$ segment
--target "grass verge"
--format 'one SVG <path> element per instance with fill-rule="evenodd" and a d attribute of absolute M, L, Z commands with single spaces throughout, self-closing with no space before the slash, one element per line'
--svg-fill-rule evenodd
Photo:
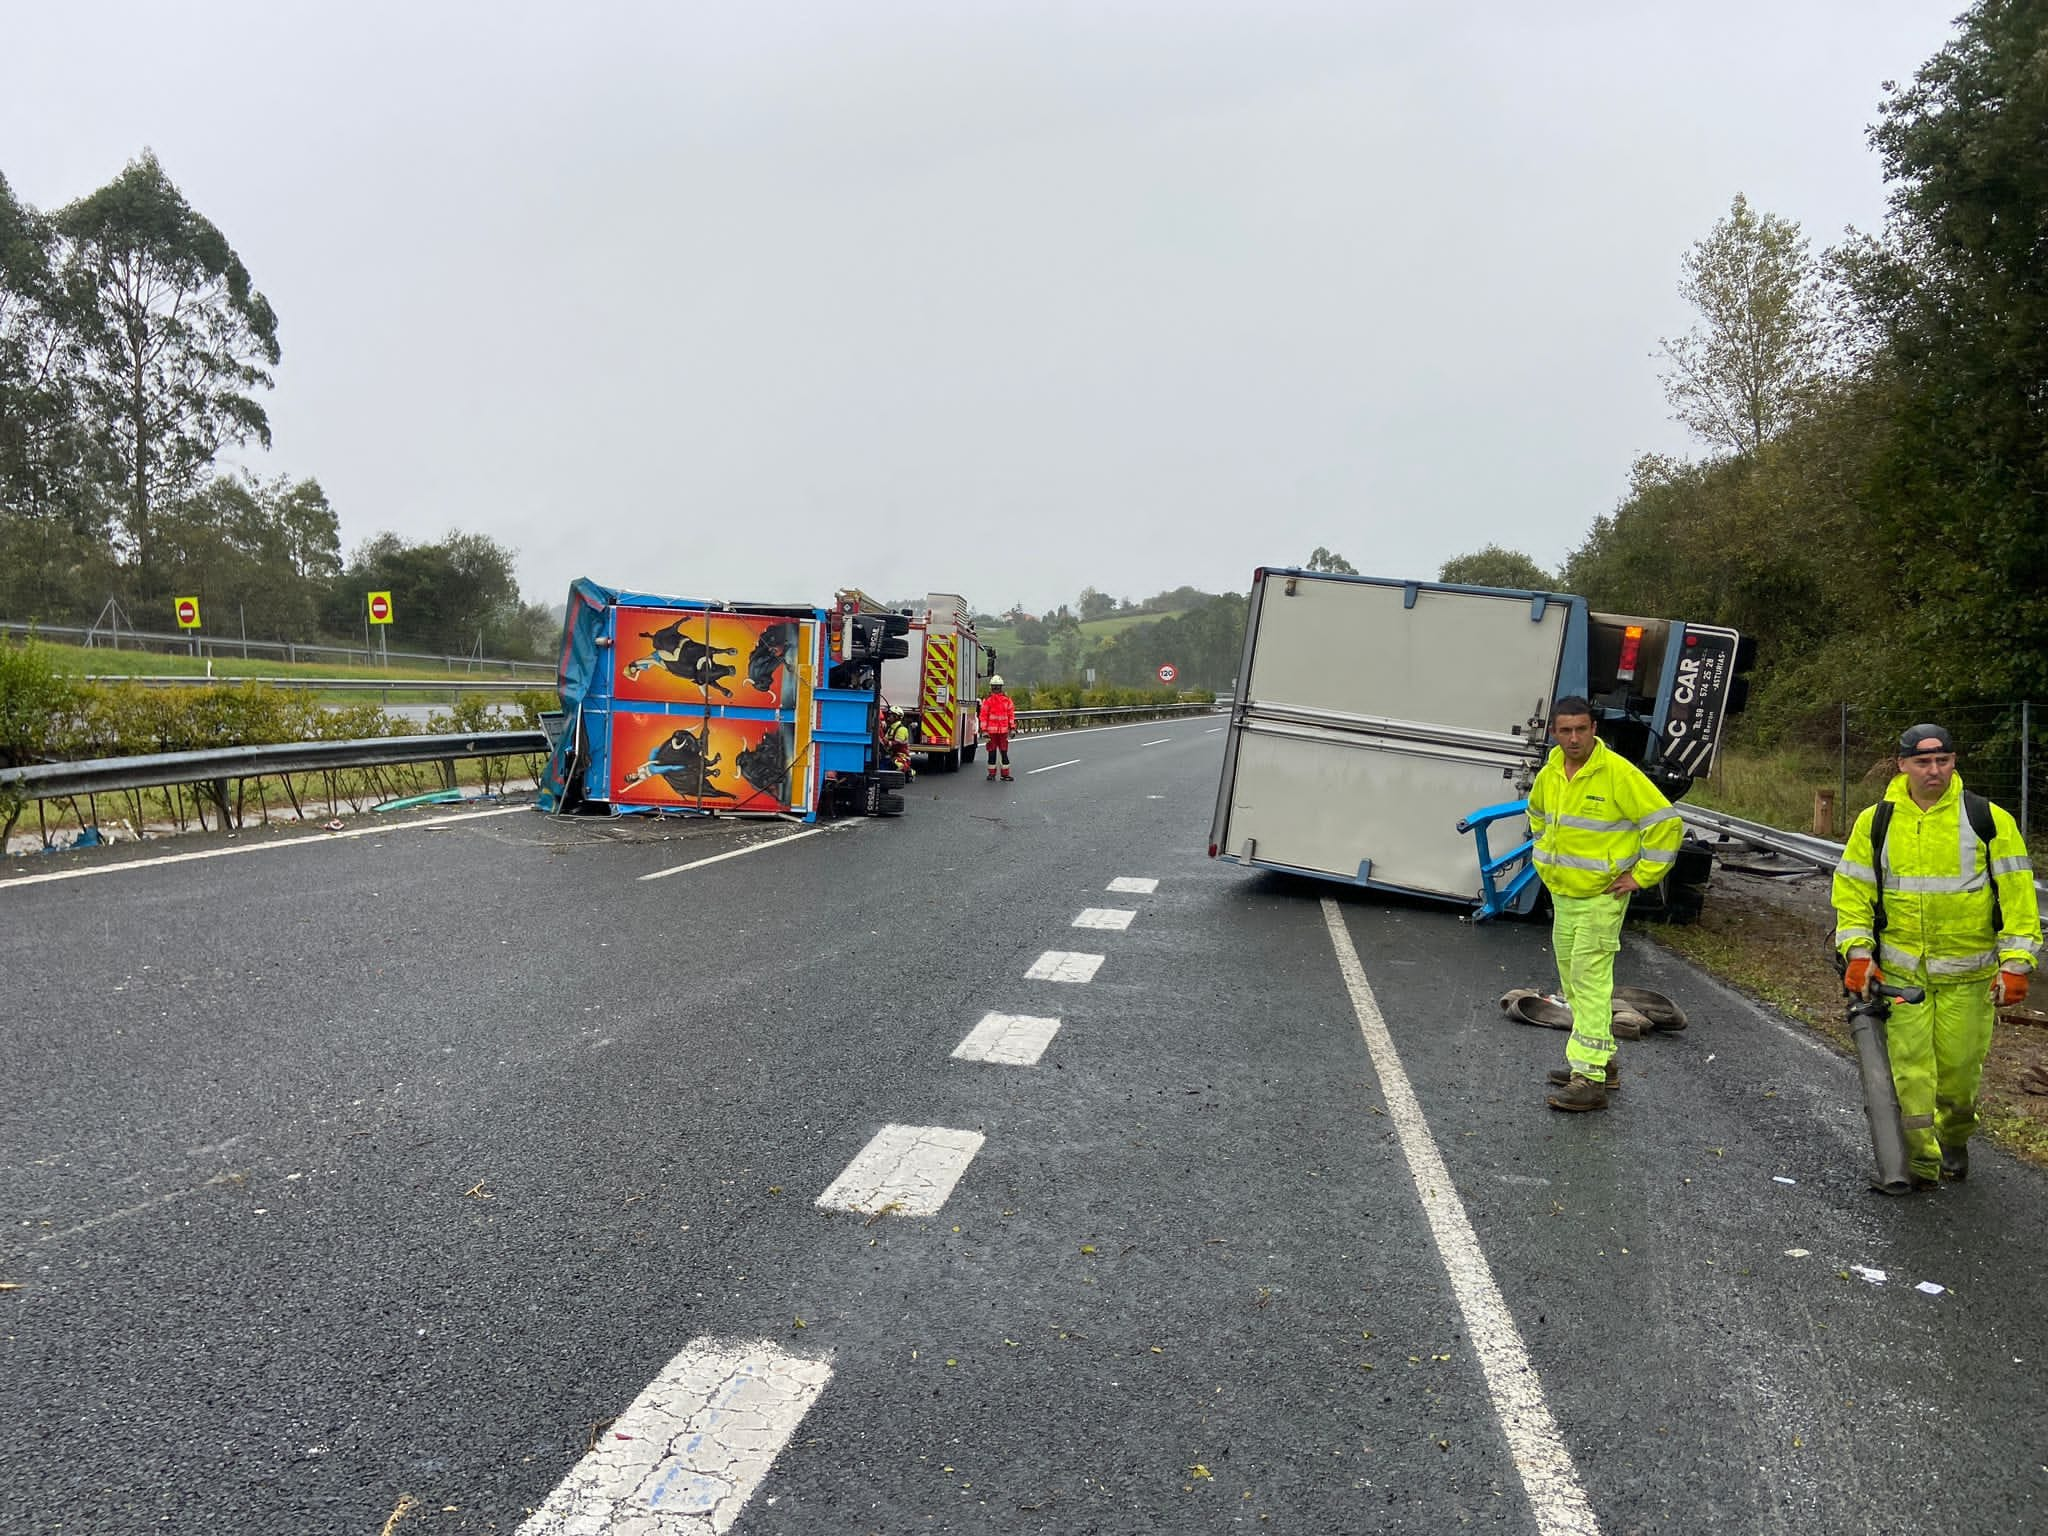
<path fill-rule="evenodd" d="M 1832 915 L 1819 882 L 1806 882 L 1799 891 L 1717 871 L 1714 888 L 1697 922 L 1689 925 L 1639 924 L 1635 930 L 1741 992 L 1814 1031 L 1845 1057 L 1852 1052 L 1840 985 L 1831 962 Z M 2048 1097 L 2028 1092 L 2023 1084 L 2032 1070 L 2048 1067 L 2048 1015 L 2009 1009 L 1996 1026 L 1980 1089 L 1980 1134 L 2028 1163 L 2048 1168 Z"/>
<path fill-rule="evenodd" d="M 216 678 L 280 677 L 299 682 L 324 678 L 370 680 L 419 679 L 459 682 L 465 679 L 504 679 L 516 677 L 543 688 L 551 686 L 551 678 L 542 670 L 521 669 L 516 675 L 501 669 L 469 673 L 412 662 L 395 661 L 389 668 L 338 663 L 292 663 L 262 655 L 248 658 L 213 656 L 212 675 Z M 80 678 L 88 676 L 206 676 L 207 659 L 132 649 L 92 648 L 37 640 L 58 674 Z"/>

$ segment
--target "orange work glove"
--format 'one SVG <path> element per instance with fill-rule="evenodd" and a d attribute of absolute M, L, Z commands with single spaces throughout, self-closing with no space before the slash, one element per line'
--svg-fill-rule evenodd
<path fill-rule="evenodd" d="M 2022 1003 L 2026 1000 L 2029 988 L 2029 973 L 2024 971 L 2001 970 L 1993 985 L 1993 1001 L 2000 1006 Z"/>
<path fill-rule="evenodd" d="M 1874 996 L 1874 985 L 1883 980 L 1881 971 L 1870 956 L 1852 957 L 1847 962 L 1843 977 L 1843 984 L 1847 992 L 1865 1000 Z"/>

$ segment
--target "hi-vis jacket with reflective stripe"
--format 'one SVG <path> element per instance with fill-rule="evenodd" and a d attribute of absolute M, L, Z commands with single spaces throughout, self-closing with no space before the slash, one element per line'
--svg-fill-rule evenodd
<path fill-rule="evenodd" d="M 1531 787 L 1527 814 L 1534 843 L 1533 857 L 1543 883 L 1556 896 L 1587 897 L 1603 893 L 1620 874 L 1632 872 L 1639 887 L 1651 888 L 1672 870 L 1684 830 L 1677 812 L 1642 772 L 1596 739 L 1591 757 L 1567 780 L 1562 749 L 1554 747 Z"/>
<path fill-rule="evenodd" d="M 1870 955 L 1876 943 L 1880 968 L 1888 972 L 1920 972 L 1933 982 L 1987 980 L 2001 964 L 2016 970 L 2030 969 L 2040 953 L 2042 932 L 2030 863 L 2013 817 L 1994 804 L 1991 808 L 1994 835 L 1987 850 L 1964 813 L 1962 777 L 1955 775 L 1941 799 L 1924 812 L 1913 801 L 1906 776 L 1895 776 L 1885 795 L 1894 807 L 1883 850 L 1885 930 L 1880 945 L 1873 928 L 1878 872 L 1872 868 L 1871 824 L 1874 808 L 1859 815 L 1833 879 L 1832 898 L 1837 917 L 1836 945 L 1844 956 Z M 2003 931 L 1993 934 L 1991 885 L 1996 881 Z"/>

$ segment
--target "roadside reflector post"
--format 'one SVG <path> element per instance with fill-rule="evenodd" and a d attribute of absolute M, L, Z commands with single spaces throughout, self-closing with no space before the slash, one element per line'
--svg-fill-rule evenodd
<path fill-rule="evenodd" d="M 1831 837 L 1834 833 L 1836 793 L 1833 788 L 1821 788 L 1814 791 L 1813 832 L 1816 836 Z"/>

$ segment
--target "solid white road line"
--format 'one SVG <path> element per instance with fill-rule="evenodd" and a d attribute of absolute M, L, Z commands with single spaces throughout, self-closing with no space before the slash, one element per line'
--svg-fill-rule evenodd
<path fill-rule="evenodd" d="M 27 875 L 0 881 L 0 889 L 131 871 L 136 869 L 282 849 L 309 847 L 331 842 L 426 828 L 443 827 L 480 819 L 522 812 L 532 813 L 532 806 L 520 805 L 434 817 L 364 826 L 318 836 L 283 837 L 270 842 L 255 842 L 124 861 L 41 874 Z"/>
<path fill-rule="evenodd" d="M 1059 1029 L 1062 1022 L 1057 1018 L 988 1012 L 951 1054 L 954 1058 L 1020 1066 L 1035 1065 Z"/>
<path fill-rule="evenodd" d="M 919 1216 L 937 1213 L 984 1142 L 982 1133 L 946 1127 L 885 1125 L 815 1202 L 818 1207 L 867 1214 L 889 1213 Z"/>
<path fill-rule="evenodd" d="M 1502 1297 L 1426 1123 L 1335 900 L 1321 900 L 1327 929 L 1409 1170 L 1488 1385 L 1490 1396 L 1542 1536 L 1598 1536 L 1599 1528 L 1512 1317 Z"/>
<path fill-rule="evenodd" d="M 1108 892 L 1123 893 L 1146 894 L 1156 892 L 1159 882 L 1157 878 L 1143 877 L 1116 877 L 1105 887 Z"/>
<path fill-rule="evenodd" d="M 1074 765 L 1080 762 L 1080 759 L 1071 759 L 1037 768 L 1027 770 L 1027 774 L 1036 774 L 1051 771 L 1055 769 Z"/>
<path fill-rule="evenodd" d="M 1152 745 L 1165 744 L 1175 739 L 1173 738 L 1161 738 L 1151 741 L 1142 742 L 1140 747 L 1148 747 Z"/>
<path fill-rule="evenodd" d="M 753 844 L 638 877 L 642 881 L 655 880 L 803 839 L 830 830 L 823 827 L 815 827 L 783 837 Z"/>
<path fill-rule="evenodd" d="M 1071 983 L 1084 983 L 1090 981 L 1105 959 L 1103 955 L 1083 952 L 1047 951 L 1042 954 L 1026 972 L 1026 979 L 1043 980 Z"/>
<path fill-rule="evenodd" d="M 602 1434 L 600 1440 L 519 1528 L 519 1536 L 639 1536 L 643 1533 L 727 1533 L 833 1374 L 829 1359 L 805 1359 L 768 1342 L 704 1339 L 692 1341 Z"/>
<path fill-rule="evenodd" d="M 1129 928 L 1136 915 L 1135 910 L 1124 909 L 1085 908 L 1073 921 L 1070 926 L 1080 928 L 1122 930 Z"/>

